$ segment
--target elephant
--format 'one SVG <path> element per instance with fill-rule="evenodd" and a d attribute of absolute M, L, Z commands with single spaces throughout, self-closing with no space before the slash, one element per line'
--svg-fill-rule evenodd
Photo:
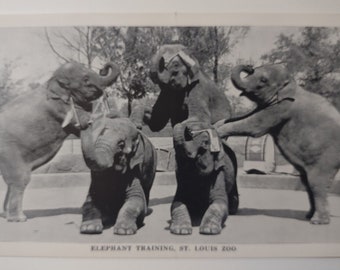
<path fill-rule="evenodd" d="M 189 51 L 186 47 L 180 44 L 162 45 L 151 60 L 150 73 L 150 77 L 153 82 L 160 87 L 161 91 L 152 109 L 146 108 L 144 114 L 144 122 L 149 126 L 152 131 L 158 131 L 164 128 L 170 119 L 172 127 L 189 119 L 204 123 L 208 125 L 212 124 L 226 117 L 232 117 L 232 111 L 230 103 L 223 91 L 202 71 L 197 60 Z M 233 176 L 233 179 L 225 179 L 226 182 L 230 181 L 233 182 L 237 171 L 237 162 L 235 154 L 229 147 L 226 146 L 221 149 L 229 149 L 226 153 L 229 157 L 226 162 L 230 162 L 227 167 L 231 169 L 231 174 L 225 174 L 226 177 Z M 179 174 L 177 171 L 176 177 L 181 179 L 182 169 Z M 192 188 L 195 189 L 196 182 L 192 182 Z M 235 184 L 235 193 L 237 193 L 237 187 Z M 184 234 L 185 230 L 178 230 Z M 178 178 L 176 182 L 181 182 Z M 182 165 L 176 164 L 180 167 Z M 173 232 L 178 231 L 174 229 Z"/>
<path fill-rule="evenodd" d="M 24 93 L 4 106 L 0 113 L 0 168 L 3 177 L 8 187 L 4 203 L 4 209 L 7 221 L 14 222 L 22 222 L 27 220 L 22 209 L 24 191 L 30 181 L 31 171 L 52 159 L 61 147 L 64 140 L 71 133 L 78 134 L 80 129 L 85 128 L 90 115 L 91 103 L 102 95 L 105 88 L 115 82 L 119 74 L 119 69 L 114 63 L 107 63 L 101 71 L 102 76 L 76 62 L 70 62 L 59 67 L 45 85 L 33 90 Z"/>
<path fill-rule="evenodd" d="M 327 190 L 340 167 L 340 114 L 326 99 L 319 95 L 308 91 L 298 86 L 293 77 L 283 64 L 268 64 L 255 68 L 251 66 L 239 65 L 233 68 L 231 79 L 236 88 L 240 90 L 242 94 L 257 104 L 257 108 L 249 114 L 238 119 L 228 119 L 219 121 L 215 124 L 218 134 L 222 137 L 242 135 L 256 137 L 269 133 L 273 138 L 275 143 L 286 159 L 300 172 L 302 181 L 306 188 L 311 208 L 305 217 L 310 220 L 310 224 L 327 224 L 331 221 L 328 207 Z M 244 79 L 240 77 L 241 72 L 248 74 Z"/>
<path fill-rule="evenodd" d="M 236 172 L 229 154 L 228 153 L 233 151 L 227 146 L 223 145 L 214 128 L 211 124 L 193 119 L 189 119 L 174 126 L 174 144 L 176 155 L 177 167 L 176 171 L 177 185 L 177 189 L 171 207 L 171 218 L 170 233 L 183 235 L 192 233 L 192 223 L 200 223 L 199 233 L 203 234 L 213 235 L 220 233 L 227 217 L 228 213 L 233 214 L 237 212 L 239 201 L 236 180 Z"/>
<path fill-rule="evenodd" d="M 153 82 L 160 87 L 161 91 L 156 102 L 151 110 L 146 110 L 144 121 L 149 126 L 152 131 L 158 131 L 164 128 L 170 119 L 172 126 L 189 118 L 196 117 L 197 120 L 209 123 L 214 123 L 231 115 L 231 106 L 229 101 L 222 90 L 211 80 L 208 77 L 201 69 L 198 62 L 185 46 L 178 44 L 173 44 L 169 45 L 163 45 L 153 57 L 151 61 L 150 72 L 150 77 Z"/>
<path fill-rule="evenodd" d="M 136 126 L 130 119 L 119 117 L 117 113 L 112 111 L 104 117 L 96 118 L 92 123 L 89 128 L 81 132 L 81 142 L 84 158 L 91 171 L 91 182 L 88 194 L 85 202 L 82 207 L 82 223 L 80 229 L 80 233 L 85 234 L 99 234 L 103 232 L 103 229 L 114 225 L 114 234 L 123 235 L 128 235 L 135 234 L 138 228 L 143 225 L 144 218 L 147 213 L 149 200 L 149 195 L 155 176 L 157 161 L 156 150 L 149 140 Z"/>

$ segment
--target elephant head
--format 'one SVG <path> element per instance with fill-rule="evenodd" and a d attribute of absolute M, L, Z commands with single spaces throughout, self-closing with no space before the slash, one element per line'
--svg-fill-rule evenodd
<path fill-rule="evenodd" d="M 116 113 L 112 112 L 103 117 L 99 117 L 93 121 L 89 128 L 81 132 L 81 140 L 83 153 L 86 163 L 91 170 L 96 171 L 100 171 L 111 168 L 118 172 L 125 173 L 128 168 L 132 169 L 137 165 L 143 161 L 143 149 L 141 140 L 141 136 L 135 125 L 127 118 L 120 118 Z"/>
<path fill-rule="evenodd" d="M 169 86 L 171 90 L 179 91 L 198 79 L 197 77 L 199 70 L 199 65 L 197 60 L 188 52 L 187 48 L 182 45 L 178 44 L 173 44 L 171 45 L 163 45 L 157 52 L 153 57 L 151 61 L 150 73 L 150 77 L 154 83 L 159 85 L 160 87 L 165 86 Z"/>
<path fill-rule="evenodd" d="M 100 72 L 100 75 L 78 63 L 74 62 L 70 62 L 63 65 L 55 71 L 48 83 L 48 94 L 49 98 L 60 99 L 69 104 L 71 97 L 75 104 L 85 109 L 94 100 L 98 98 L 103 94 L 103 90 L 115 82 L 120 73 L 118 66 L 110 62 L 106 64 Z"/>
<path fill-rule="evenodd" d="M 232 69 L 231 80 L 235 87 L 242 91 L 241 95 L 243 95 L 260 105 L 270 104 L 275 97 L 279 101 L 286 98 L 284 94 L 280 91 L 292 81 L 292 79 L 287 70 L 282 64 L 272 64 L 270 65 L 265 65 L 260 67 L 254 68 L 248 65 L 238 65 Z M 241 74 L 243 71 L 247 76 L 241 79 Z"/>
<path fill-rule="evenodd" d="M 216 131 L 213 126 L 207 123 L 190 119 L 178 124 L 174 128 L 174 144 L 176 151 L 176 155 L 184 156 L 185 162 L 182 163 L 190 163 L 194 165 L 197 172 L 202 176 L 207 175 L 220 168 L 223 164 L 223 159 L 224 151 Z"/>

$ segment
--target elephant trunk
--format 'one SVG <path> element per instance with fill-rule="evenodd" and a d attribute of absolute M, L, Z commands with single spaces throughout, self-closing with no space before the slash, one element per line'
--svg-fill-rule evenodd
<path fill-rule="evenodd" d="M 249 75 L 253 73 L 254 71 L 253 67 L 248 65 L 238 65 L 232 69 L 231 78 L 231 80 L 235 87 L 243 91 L 246 90 L 247 86 L 245 82 L 242 80 L 240 76 L 241 72 L 244 72 L 248 74 Z"/>
<path fill-rule="evenodd" d="M 105 138 L 98 138 L 97 142 L 95 144 L 94 155 L 94 159 L 96 163 L 97 168 L 101 170 L 107 169 L 112 167 L 114 162 L 114 156 L 116 149 L 112 149 L 115 147 L 111 147 L 117 143 L 113 141 L 107 142 L 103 139 Z"/>
<path fill-rule="evenodd" d="M 186 126 L 184 123 L 180 123 L 176 125 L 175 126 L 173 131 L 174 145 L 174 146 L 177 152 L 180 148 L 183 152 L 184 149 L 184 154 L 189 158 L 195 158 L 197 155 L 197 150 L 195 146 L 192 141 L 185 141 L 185 134 Z"/>
<path fill-rule="evenodd" d="M 113 163 L 113 151 L 110 146 L 111 144 L 106 143 L 102 138 L 94 139 L 93 128 L 89 127 L 89 128 L 81 132 L 81 142 L 82 150 L 85 161 L 87 165 L 91 170 L 98 171 L 108 168 L 112 167 Z"/>
<path fill-rule="evenodd" d="M 169 45 L 165 45 L 161 46 L 154 56 L 151 58 L 150 72 L 149 74 L 152 81 L 156 84 L 168 84 L 170 80 L 170 74 L 166 67 L 166 64 L 169 63 L 174 56 L 184 50 L 186 50 L 184 46 L 180 44 L 167 44 Z"/>
<path fill-rule="evenodd" d="M 99 85 L 103 88 L 104 88 L 113 84 L 117 79 L 120 74 L 120 70 L 118 66 L 115 64 L 111 62 L 110 62 L 106 64 L 105 65 L 100 71 L 99 74 L 100 74 L 99 79 Z"/>

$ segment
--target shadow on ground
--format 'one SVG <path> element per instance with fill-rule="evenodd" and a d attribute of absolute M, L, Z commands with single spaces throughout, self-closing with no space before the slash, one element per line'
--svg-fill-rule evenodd
<path fill-rule="evenodd" d="M 160 198 L 156 198 L 150 199 L 149 204 L 150 207 L 159 205 L 164 204 L 168 204 L 172 203 L 173 197 L 174 196 L 167 196 L 169 197 Z"/>
<path fill-rule="evenodd" d="M 30 219 L 34 218 L 45 217 L 56 216 L 68 214 L 81 214 L 81 208 L 59 208 L 55 209 L 42 209 L 28 210 L 24 211 L 26 216 Z"/>
<path fill-rule="evenodd" d="M 240 209 L 239 209 L 236 215 L 240 216 L 244 216 L 263 215 L 272 217 L 285 218 L 301 220 L 306 220 L 306 217 L 307 211 L 296 210 L 280 209 L 260 209 L 246 208 L 242 208 Z"/>

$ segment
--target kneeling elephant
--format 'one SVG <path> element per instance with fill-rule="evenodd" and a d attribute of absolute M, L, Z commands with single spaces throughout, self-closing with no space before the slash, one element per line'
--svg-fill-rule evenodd
<path fill-rule="evenodd" d="M 82 207 L 83 217 L 80 232 L 86 234 L 95 234 L 102 233 L 104 228 L 114 225 L 114 234 L 128 235 L 137 233 L 137 228 L 142 226 L 144 218 L 147 212 L 147 208 L 149 200 L 149 195 L 155 175 L 157 161 L 156 152 L 150 141 L 138 130 L 133 122 L 126 118 L 118 118 L 114 115 L 109 115 L 94 120 L 91 126 L 81 134 L 83 152 L 85 160 L 91 171 L 91 185 L 85 202 Z"/>
<path fill-rule="evenodd" d="M 199 230 L 201 234 L 219 234 L 226 219 L 228 214 L 234 214 L 237 212 L 239 201 L 236 180 L 236 158 L 231 149 L 220 140 L 215 129 L 210 124 L 189 119 L 176 125 L 174 129 L 174 144 L 176 151 L 177 168 L 176 172 L 177 184 L 177 190 L 171 208 L 171 220 L 170 231 L 174 234 L 192 234 L 192 222 L 201 224 Z"/>

